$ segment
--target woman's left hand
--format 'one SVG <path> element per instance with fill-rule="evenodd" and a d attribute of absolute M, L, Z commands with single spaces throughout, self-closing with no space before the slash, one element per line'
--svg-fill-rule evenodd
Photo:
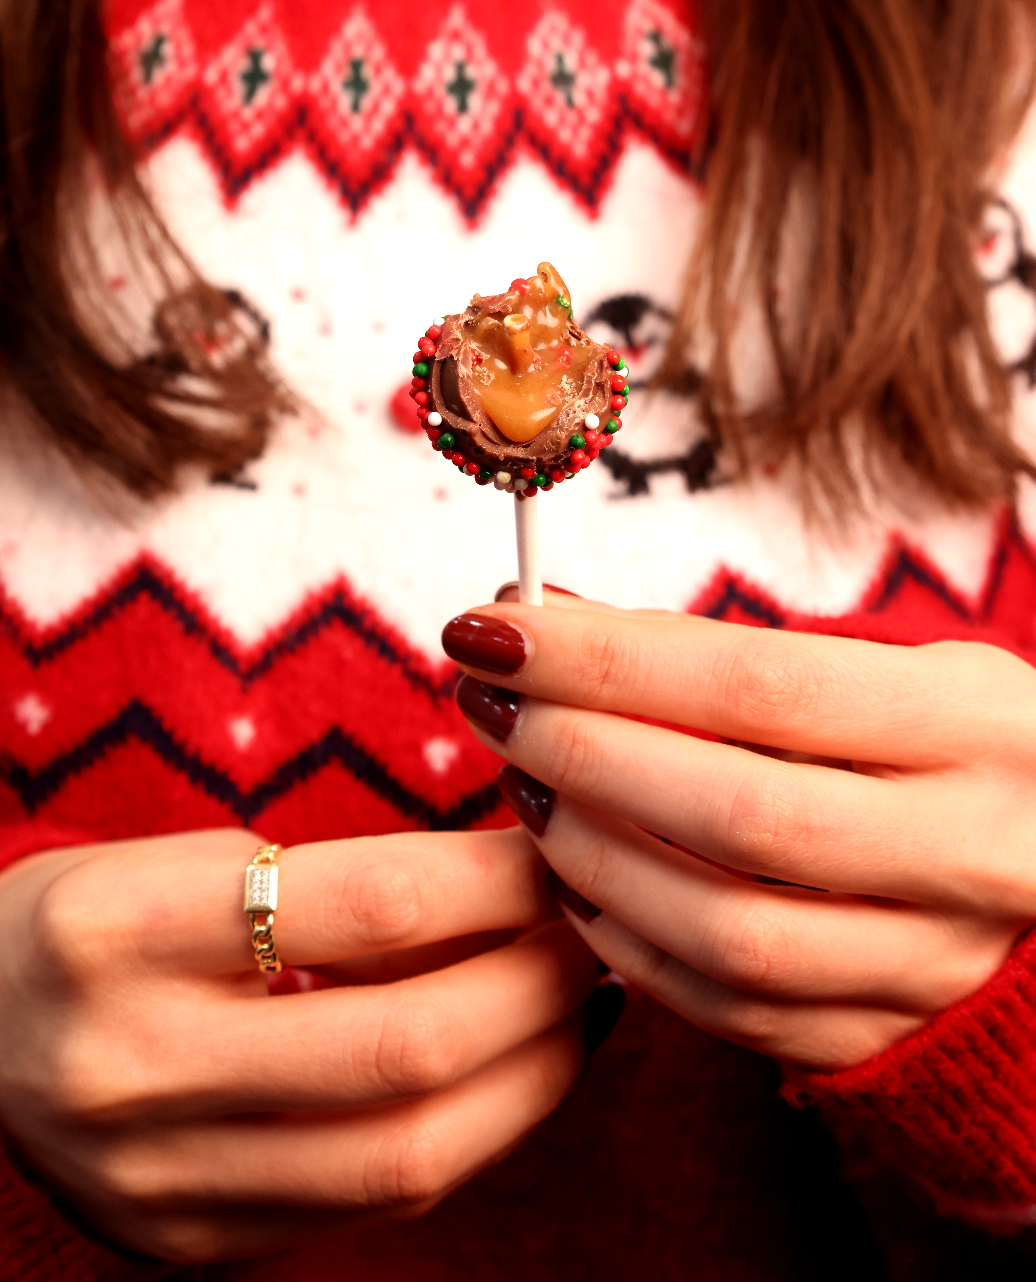
<path fill-rule="evenodd" d="M 607 965 L 703 1029 L 788 1061 L 830 1070 L 853 1065 L 884 1049 L 986 983 L 1036 916 L 1036 671 L 1006 652 L 980 643 L 946 642 L 912 648 L 759 629 L 676 614 L 629 612 L 553 594 L 547 609 L 502 602 L 452 620 L 443 633 L 444 648 L 466 671 L 457 700 L 482 741 L 509 759 L 500 782 L 560 880 L 556 890 L 576 928 Z M 706 740 L 629 717 L 695 728 L 717 738 Z"/>

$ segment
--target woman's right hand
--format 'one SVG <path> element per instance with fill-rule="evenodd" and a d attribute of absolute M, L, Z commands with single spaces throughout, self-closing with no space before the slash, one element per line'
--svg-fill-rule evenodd
<path fill-rule="evenodd" d="M 577 1013 L 597 983 L 597 961 L 566 922 L 555 919 L 539 858 L 520 829 L 498 832 L 393 835 L 296 846 L 280 856 L 280 896 L 273 937 L 284 964 L 309 967 L 341 962 L 339 976 L 362 983 L 270 998 L 256 964 L 242 904 L 243 874 L 261 838 L 238 830 L 210 831 L 54 851 L 23 860 L 0 878 L 0 1121 L 25 1154 L 106 1236 L 139 1251 L 184 1263 L 259 1253 L 330 1227 L 418 1213 L 507 1151 L 559 1103 L 582 1069 L 584 1052 Z"/>

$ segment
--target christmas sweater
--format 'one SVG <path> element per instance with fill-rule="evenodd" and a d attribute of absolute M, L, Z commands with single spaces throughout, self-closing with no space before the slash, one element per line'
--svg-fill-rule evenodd
<path fill-rule="evenodd" d="M 511 824 L 494 782 L 498 760 L 471 737 L 451 698 L 455 677 L 437 642 L 444 620 L 491 595 L 514 571 L 512 502 L 448 468 L 420 431 L 408 393 L 414 340 L 434 318 L 550 259 L 565 274 L 583 327 L 627 357 L 634 392 L 621 434 L 590 469 L 539 498 L 546 579 L 615 604 L 696 611 L 714 618 L 911 644 L 948 637 L 988 640 L 1032 659 L 1036 645 L 1036 490 L 1026 482 L 1011 510 L 963 517 L 919 497 L 906 509 L 875 501 L 847 535 L 806 527 L 791 480 L 779 472 L 735 484 L 711 456 L 692 391 L 644 394 L 671 326 L 700 201 L 697 145 L 708 123 L 704 55 L 694 10 L 678 0 L 536 0 L 525 6 L 312 0 L 108 0 L 106 19 L 121 116 L 170 227 L 210 280 L 240 296 L 270 334 L 272 360 L 306 407 L 280 426 L 263 457 L 229 478 L 189 478 L 169 501 L 111 506 L 7 411 L 0 454 L 0 862 L 51 846 L 221 825 L 249 825 L 281 844 L 403 830 Z M 825 1222 L 868 1238 L 826 1143 L 778 1099 L 779 1073 L 768 1061 L 703 1034 L 634 993 L 625 1018 L 573 1095 L 519 1152 L 414 1224 L 376 1230 L 251 1264 L 211 1266 L 205 1277 L 426 1279 L 615 1277 L 772 1279 L 838 1275 L 824 1245 Z M 1026 937 L 990 984 L 884 1054 L 845 1073 L 789 1075 L 783 1094 L 796 1105 L 819 1105 L 846 1141 L 932 1213 L 1008 1234 L 1036 1220 L 1036 941 Z M 1020 138 L 977 252 L 1004 361 L 1015 372 L 1019 432 L 1028 433 L 1036 404 L 1036 299 L 1028 233 L 1036 208 L 1036 139 Z M 0 1279 L 145 1278 L 170 1272 L 100 1242 L 14 1154 L 0 1161 Z M 749 331 L 741 378 L 747 397 L 766 387 L 764 348 Z M 132 285 L 114 266 L 110 290 Z"/>

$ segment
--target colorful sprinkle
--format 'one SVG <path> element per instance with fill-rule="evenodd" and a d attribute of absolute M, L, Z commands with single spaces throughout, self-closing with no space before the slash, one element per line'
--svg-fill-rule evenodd
<path fill-rule="evenodd" d="M 415 377 L 427 378 L 429 372 L 429 364 L 422 360 L 416 362 L 413 367 L 413 373 Z"/>
<path fill-rule="evenodd" d="M 516 492 L 523 492 L 528 487 L 529 481 L 520 477 L 513 482 Z"/>
<path fill-rule="evenodd" d="M 585 446 L 586 442 L 584 435 L 580 433 L 576 433 L 570 437 L 569 442 L 570 446 L 574 449 L 581 449 Z"/>
<path fill-rule="evenodd" d="M 619 366 L 623 360 L 619 352 L 613 351 L 608 351 L 606 358 L 608 363 L 613 366 Z"/>
<path fill-rule="evenodd" d="M 418 342 L 418 350 L 426 357 L 434 357 L 436 349 L 436 343 L 425 335 Z"/>
<path fill-rule="evenodd" d="M 521 294 L 528 292 L 528 282 L 523 278 L 517 278 L 511 282 L 509 289 L 517 292 Z"/>
<path fill-rule="evenodd" d="M 538 487 L 545 487 L 548 483 L 548 476 L 541 472 L 536 474 L 532 479 L 532 483 Z"/>
<path fill-rule="evenodd" d="M 435 411 L 429 413 L 426 420 L 429 427 L 438 428 L 442 423 L 442 418 L 441 414 Z"/>
<path fill-rule="evenodd" d="M 437 327 L 441 329 L 445 324 L 447 322 L 445 317 L 439 316 L 441 317 L 436 317 L 433 321 L 433 327 Z"/>
<path fill-rule="evenodd" d="M 626 406 L 626 400 L 620 395 L 616 393 L 612 395 L 610 404 L 613 412 L 620 413 Z"/>
<path fill-rule="evenodd" d="M 609 421 L 605 426 L 604 431 L 611 434 L 619 431 L 622 425 L 620 419 L 613 417 Z"/>
<path fill-rule="evenodd" d="M 438 437 L 437 444 L 440 449 L 447 450 L 451 450 L 455 443 L 455 438 L 451 432 L 444 432 Z"/>
<path fill-rule="evenodd" d="M 584 426 L 589 429 L 595 429 L 599 427 L 600 421 L 599 416 L 593 413 L 588 413 L 584 419 Z"/>
<path fill-rule="evenodd" d="M 498 488 L 504 488 L 510 484 L 512 480 L 511 474 L 505 471 L 500 471 L 496 473 L 494 480 Z"/>
<path fill-rule="evenodd" d="M 432 324 L 426 332 L 426 336 L 433 341 L 437 341 L 441 336 L 441 327 L 437 324 Z"/>
<path fill-rule="evenodd" d="M 563 308 L 571 308 L 571 300 L 562 294 L 558 294 L 556 301 Z"/>

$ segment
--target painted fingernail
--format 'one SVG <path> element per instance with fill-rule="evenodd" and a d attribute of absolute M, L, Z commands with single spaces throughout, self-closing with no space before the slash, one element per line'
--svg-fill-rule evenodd
<path fill-rule="evenodd" d="M 589 923 L 601 914 L 602 910 L 593 904 L 562 880 L 554 870 L 550 869 L 548 873 L 548 883 L 551 890 L 557 899 L 585 923 Z"/>
<path fill-rule="evenodd" d="M 583 1012 L 583 1036 L 587 1059 L 596 1051 L 614 1029 L 623 1012 L 626 1001 L 626 993 L 622 984 L 606 983 L 599 986 L 584 1005 Z"/>
<path fill-rule="evenodd" d="M 501 743 L 505 742 L 513 730 L 519 714 L 520 696 L 510 691 L 480 681 L 467 675 L 462 675 L 456 689 L 456 701 L 464 716 L 487 734 Z"/>
<path fill-rule="evenodd" d="M 495 602 L 501 602 L 509 593 L 517 591 L 519 585 L 517 580 L 513 580 L 505 583 L 498 589 L 494 598 Z M 544 583 L 543 587 L 547 590 L 560 594 L 574 597 L 578 597 L 579 595 L 567 589 L 552 584 Z"/>
<path fill-rule="evenodd" d="M 457 662 L 488 671 L 506 674 L 518 672 L 525 660 L 524 638 L 519 630 L 502 620 L 471 614 L 464 614 L 449 621 L 443 629 L 441 643 L 448 656 Z"/>
<path fill-rule="evenodd" d="M 504 799 L 521 822 L 537 836 L 543 836 L 549 821 L 555 798 L 555 791 L 513 765 L 507 764 L 499 771 L 498 782 Z"/>

